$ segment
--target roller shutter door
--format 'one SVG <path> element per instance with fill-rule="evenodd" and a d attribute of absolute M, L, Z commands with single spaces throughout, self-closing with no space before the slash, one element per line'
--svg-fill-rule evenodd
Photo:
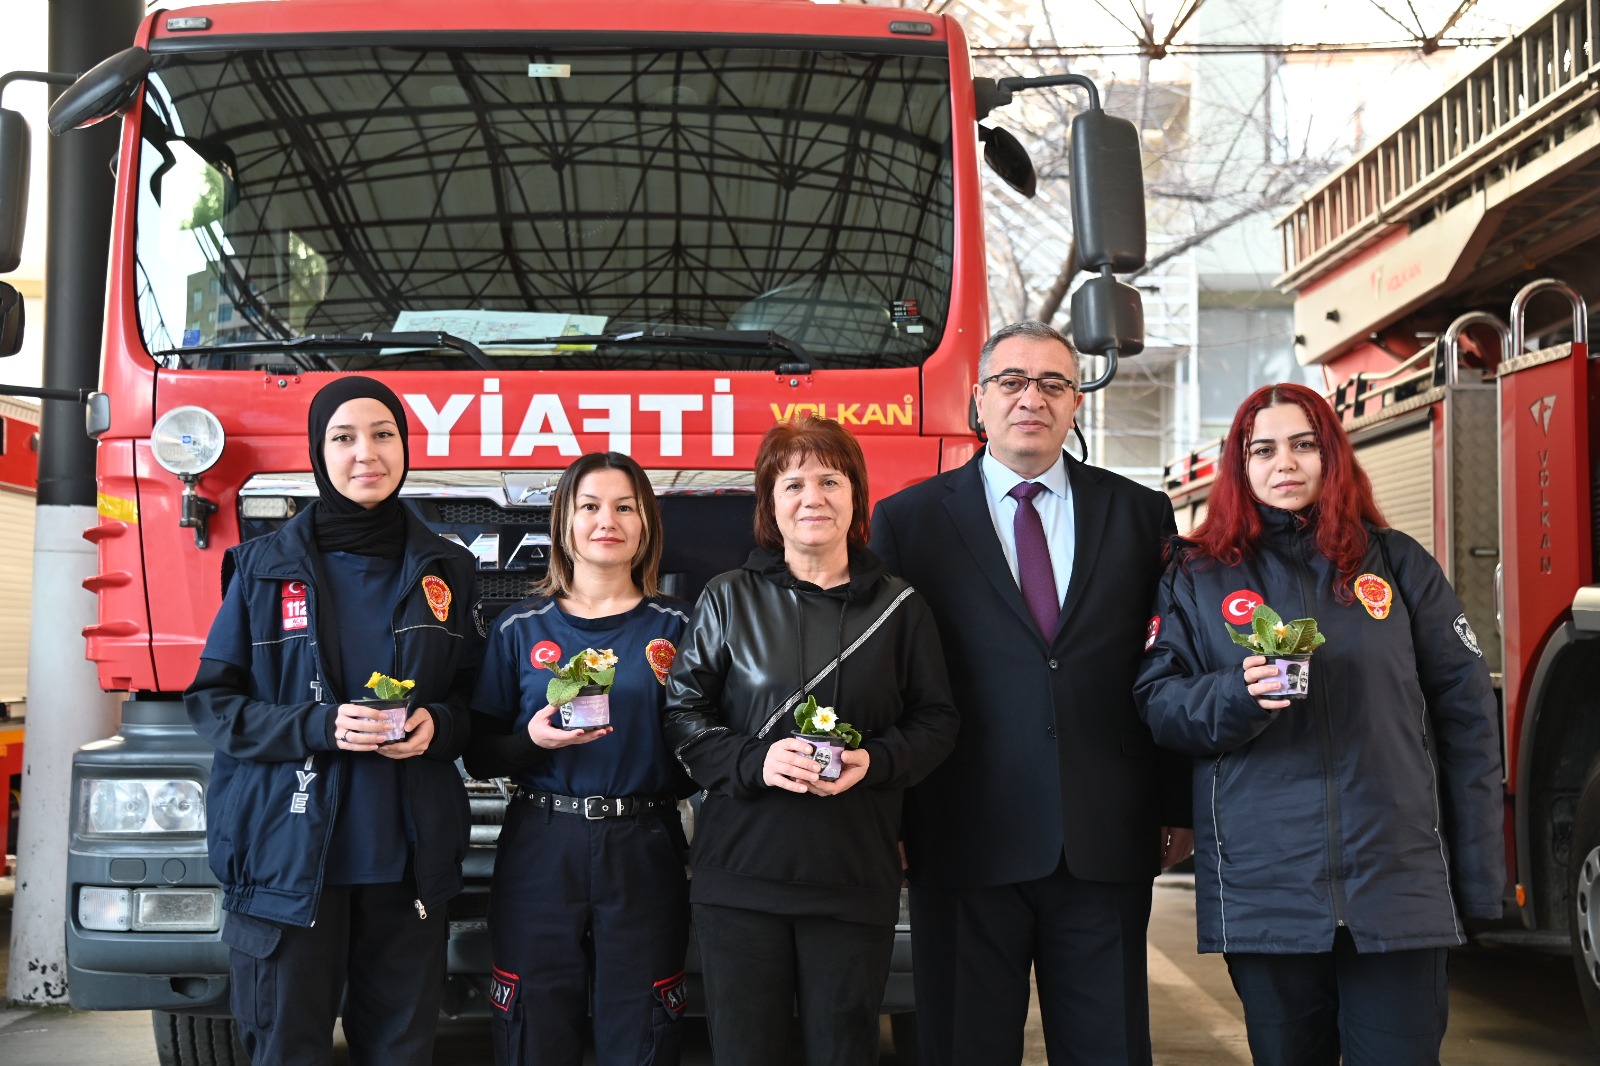
<path fill-rule="evenodd" d="M 1434 500 L 1432 432 L 1429 424 L 1424 423 L 1411 430 L 1358 445 L 1355 452 L 1371 481 L 1376 502 L 1391 527 L 1409 534 L 1431 554 L 1435 554 L 1433 512 Z"/>
<path fill-rule="evenodd" d="M 20 702 L 25 698 L 30 624 L 34 521 L 36 501 L 33 495 L 0 489 L 0 588 L 5 609 L 0 609 L 0 702 Z"/>

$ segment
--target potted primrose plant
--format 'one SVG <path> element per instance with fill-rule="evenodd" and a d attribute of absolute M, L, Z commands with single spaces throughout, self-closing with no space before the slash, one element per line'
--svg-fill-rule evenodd
<path fill-rule="evenodd" d="M 844 751 L 859 748 L 862 738 L 861 733 L 848 723 L 840 721 L 833 707 L 819 707 L 815 696 L 809 693 L 805 701 L 795 709 L 794 715 L 798 728 L 791 733 L 813 746 L 812 759 L 818 769 L 820 780 L 837 781 L 843 769 L 841 757 Z"/>
<path fill-rule="evenodd" d="M 1229 635 L 1235 643 L 1267 658 L 1278 674 L 1278 686 L 1275 691 L 1259 693 L 1264 697 L 1296 700 L 1308 696 L 1311 653 L 1326 641 L 1311 617 L 1285 622 L 1279 614 L 1265 604 L 1254 607 L 1250 633 L 1241 633 L 1229 625 Z"/>
<path fill-rule="evenodd" d="M 545 667 L 555 675 L 547 684 L 546 701 L 559 710 L 559 728 L 586 731 L 610 726 L 609 691 L 614 681 L 617 658 L 610 649 L 599 650 L 588 648 L 574 656 L 564 665 L 546 663 Z"/>
<path fill-rule="evenodd" d="M 372 690 L 376 696 L 353 701 L 358 704 L 380 711 L 388 728 L 383 737 L 383 744 L 394 743 L 406 739 L 405 723 L 409 712 L 409 695 L 415 684 L 414 680 L 399 680 L 375 671 L 369 678 L 365 687 Z"/>

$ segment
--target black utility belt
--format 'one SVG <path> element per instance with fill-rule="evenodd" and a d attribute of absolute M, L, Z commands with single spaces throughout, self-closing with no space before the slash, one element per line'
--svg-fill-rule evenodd
<path fill-rule="evenodd" d="M 538 809 L 583 816 L 589 820 L 600 820 L 608 818 L 633 816 L 654 811 L 661 811 L 675 806 L 676 800 L 670 796 L 639 796 L 607 797 L 598 795 L 579 797 L 525 789 L 519 789 L 515 798 L 530 803 Z"/>

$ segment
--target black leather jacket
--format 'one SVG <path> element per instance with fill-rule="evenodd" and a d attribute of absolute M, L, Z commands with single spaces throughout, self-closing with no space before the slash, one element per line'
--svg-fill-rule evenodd
<path fill-rule="evenodd" d="M 705 794 L 697 820 L 691 857 L 694 901 L 791 914 L 827 915 L 862 922 L 894 922 L 901 876 L 897 847 L 903 790 L 925 776 L 952 748 L 958 725 L 934 622 L 923 600 L 906 582 L 884 574 L 877 557 L 864 548 L 851 550 L 849 584 L 826 590 L 792 577 L 780 555 L 757 550 L 743 568 L 712 579 L 699 602 L 669 676 L 665 725 L 667 744 Z M 761 768 L 768 748 L 795 728 L 792 711 L 811 692 L 861 732 L 871 767 L 859 785 L 832 798 L 792 793 L 765 785 Z"/>

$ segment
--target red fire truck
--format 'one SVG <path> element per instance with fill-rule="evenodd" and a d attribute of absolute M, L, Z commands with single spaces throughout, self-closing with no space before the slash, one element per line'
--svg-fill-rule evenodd
<path fill-rule="evenodd" d="M 597 448 L 631 453 L 655 480 L 667 529 L 664 588 L 684 597 L 741 560 L 751 541 L 751 468 L 757 441 L 774 422 L 814 411 L 842 421 L 861 439 L 876 499 L 968 458 L 978 444 L 968 407 L 977 349 L 989 329 L 978 152 L 1017 189 L 1032 190 L 1032 166 L 1013 137 L 977 122 L 1021 89 L 1075 83 L 1092 101 L 1075 125 L 1074 214 L 1092 211 L 1078 254 L 1098 271 L 1075 302 L 1079 346 L 1111 355 L 1137 353 L 1142 322 L 1136 293 L 1110 276 L 1143 261 L 1144 232 L 1136 130 L 1106 115 L 1081 76 L 975 80 L 961 28 L 948 17 L 892 7 L 700 0 L 640 4 L 482 0 L 284 0 L 152 13 L 133 46 L 83 76 L 51 109 L 53 132 L 121 115 L 102 380 L 88 417 L 98 439 L 99 523 L 85 534 L 99 546 L 99 619 L 85 633 L 103 688 L 128 691 L 119 735 L 75 757 L 67 935 L 70 997 L 80 1008 L 153 1010 L 163 1061 L 210 1061 L 229 1045 L 221 902 L 202 837 L 209 752 L 188 727 L 180 700 L 219 602 L 222 549 L 275 528 L 315 496 L 303 437 L 308 400 L 333 373 L 375 373 L 405 400 L 413 429 L 407 500 L 427 523 L 474 552 L 490 609 L 519 600 L 542 573 L 549 539 L 547 492 L 570 459 Z M 453 903 L 447 1010 L 481 1007 L 490 965 L 483 930 L 492 848 L 506 796 L 497 782 L 473 782 L 474 838 L 467 891 Z M 885 1010 L 909 1011 L 908 947 L 900 945 Z"/>
<path fill-rule="evenodd" d="M 1600 32 L 1583 0 L 1570 0 L 1515 37 L 1397 130 L 1312 191 L 1280 222 L 1287 270 L 1277 283 L 1295 294 L 1295 343 L 1302 364 L 1319 366 L 1388 519 L 1430 548 L 1453 582 L 1494 674 L 1503 704 L 1509 914 L 1520 915 L 1522 929 L 1484 935 L 1572 953 L 1591 1026 L 1600 1034 L 1600 586 L 1600 364 L 1589 352 L 1589 307 L 1600 293 L 1600 117 L 1594 108 Z M 1166 475 L 1182 527 L 1202 517 L 1216 453 L 1214 443 L 1170 464 Z"/>

